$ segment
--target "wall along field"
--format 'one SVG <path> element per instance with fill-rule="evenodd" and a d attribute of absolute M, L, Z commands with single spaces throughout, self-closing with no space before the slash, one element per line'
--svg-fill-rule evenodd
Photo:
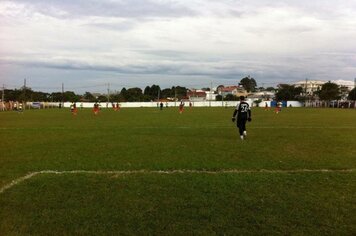
<path fill-rule="evenodd" d="M 89 109 L 79 110 L 77 116 L 72 116 L 68 109 L 56 110 L 31 110 L 23 113 L 9 112 L 0 113 L 1 154 L 0 163 L 0 188 L 4 189 L 0 194 L 0 235 L 55 234 L 108 234 L 112 233 L 135 234 L 259 234 L 351 234 L 355 233 L 356 187 L 356 111 L 344 109 L 318 109 L 288 108 L 278 114 L 258 108 L 252 110 L 252 122 L 247 124 L 248 138 L 240 141 L 235 125 L 231 122 L 232 108 L 188 108 L 180 115 L 177 108 L 160 109 L 152 108 L 129 108 L 116 112 L 104 109 L 95 117 Z M 14 181 L 31 173 L 37 173 L 27 179 L 11 185 Z"/>

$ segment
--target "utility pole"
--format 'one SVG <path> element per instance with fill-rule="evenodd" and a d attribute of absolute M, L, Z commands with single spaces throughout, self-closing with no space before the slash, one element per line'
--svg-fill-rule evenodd
<path fill-rule="evenodd" d="M 210 87 L 210 91 L 209 95 L 210 93 L 209 98 L 209 107 L 211 107 L 212 93 L 212 82 L 211 80 Z"/>
<path fill-rule="evenodd" d="M 110 102 L 110 83 L 108 83 L 107 94 L 107 101 Z"/>
<path fill-rule="evenodd" d="M 307 87 L 308 79 L 306 77 L 305 82 L 305 97 L 307 94 Z"/>
<path fill-rule="evenodd" d="M 175 97 L 174 102 L 175 100 L 175 105 L 174 106 L 176 107 L 177 93 L 176 86 L 175 89 Z"/>
<path fill-rule="evenodd" d="M 4 99 L 5 93 L 4 89 L 5 91 L 5 86 L 3 83 L 2 94 L 1 107 L 1 111 L 5 111 L 5 104 Z"/>
<path fill-rule="evenodd" d="M 26 107 L 26 78 L 24 79 L 23 94 L 23 100 L 24 98 L 23 103 L 23 108 L 25 111 Z"/>
<path fill-rule="evenodd" d="M 2 94 L 2 102 L 4 102 L 5 92 L 5 86 L 3 83 Z"/>
<path fill-rule="evenodd" d="M 61 107 L 64 107 L 64 83 L 62 83 L 62 96 Z"/>
<path fill-rule="evenodd" d="M 222 97 L 222 107 L 224 107 L 223 100 L 223 93 L 221 93 Z"/>
<path fill-rule="evenodd" d="M 354 100 L 353 98 L 354 102 L 354 108 L 356 108 L 356 78 L 354 78 L 354 87 L 353 91 L 354 89 L 353 93 L 354 91 L 354 97 L 353 95 Z"/>
<path fill-rule="evenodd" d="M 305 101 L 306 103 L 307 93 L 307 88 L 308 78 L 306 78 L 305 81 Z"/>

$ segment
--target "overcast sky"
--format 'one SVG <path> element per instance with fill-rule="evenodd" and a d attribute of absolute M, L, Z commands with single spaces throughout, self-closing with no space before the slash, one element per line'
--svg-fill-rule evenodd
<path fill-rule="evenodd" d="M 248 75 L 256 79 L 259 86 L 268 86 L 283 82 L 294 82 L 307 78 L 311 80 L 353 80 L 356 76 L 356 0 L 158 0 L 16 0 L 8 1 L 0 0 L 0 83 L 9 88 L 22 85 L 25 77 L 28 86 L 36 90 L 52 91 L 60 89 L 63 81 L 66 90 L 83 91 L 105 91 L 109 82 L 112 90 L 136 86 L 143 88 L 147 85 L 157 84 L 164 88 L 176 85 L 198 88 L 216 86 L 220 84 L 231 85 L 236 84 L 244 77 Z"/>

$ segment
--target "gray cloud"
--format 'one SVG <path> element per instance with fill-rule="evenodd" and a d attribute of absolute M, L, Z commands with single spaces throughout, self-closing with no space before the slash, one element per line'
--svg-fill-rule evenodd
<path fill-rule="evenodd" d="M 113 1 L 103 0 L 99 1 L 93 0 L 78 0 L 74 1 L 70 0 L 14 0 L 10 2 L 22 3 L 34 11 L 40 12 L 45 15 L 50 15 L 56 17 L 69 17 L 73 18 L 87 16 L 95 16 L 114 17 L 131 18 L 154 17 L 177 17 L 195 15 L 194 10 L 169 2 L 165 3 L 161 1 L 157 2 L 150 0 L 140 0 L 118 1 Z"/>
<path fill-rule="evenodd" d="M 195 79 L 219 81 L 229 83 L 248 74 L 265 83 L 271 82 L 292 81 L 308 78 L 327 80 L 353 78 L 356 74 L 356 47 L 353 40 L 356 36 L 356 24 L 354 20 L 356 13 L 356 1 L 326 0 L 309 1 L 305 0 L 179 0 L 174 1 L 154 0 L 105 0 L 101 1 L 87 0 L 15 0 L 0 2 L 0 37 L 2 44 L 0 48 L 0 67 L 0 82 L 18 77 L 22 80 L 24 74 L 34 74 L 49 84 L 54 80 L 46 80 L 46 75 L 56 78 L 66 77 L 71 78 L 77 77 L 77 83 L 91 83 L 87 78 L 96 76 L 101 79 L 121 77 L 131 81 L 147 84 L 144 77 L 151 81 L 157 80 L 166 84 L 177 84 L 182 81 L 189 83 Z"/>
<path fill-rule="evenodd" d="M 247 17 L 253 15 L 258 14 L 259 10 L 264 8 L 277 9 L 294 8 L 311 16 L 315 16 L 324 19 L 329 19 L 337 17 L 341 17 L 347 14 L 353 14 L 356 10 L 356 1 L 334 0 L 329 1 L 321 0 L 316 0 L 312 1 L 306 0 L 223 0 L 217 1 L 213 0 L 169 1 L 145 0 L 116 0 L 118 1 L 104 0 L 99 1 L 93 0 L 78 0 L 74 1 L 70 0 L 12 0 L 7 2 L 24 4 L 28 8 L 46 15 L 51 15 L 57 17 L 69 17 L 73 18 L 87 16 L 120 17 L 125 18 L 174 17 L 181 17 L 203 15 L 207 13 L 214 14 L 220 17 L 224 17 L 228 16 L 235 17 Z"/>
<path fill-rule="evenodd" d="M 208 61 L 197 61 L 185 59 L 177 60 L 164 60 L 146 61 L 138 63 L 128 63 L 124 64 L 116 63 L 94 63 L 83 60 L 55 59 L 50 59 L 46 58 L 40 59 L 32 59 L 4 58 L 0 59 L 0 64 L 11 64 L 28 67 L 62 69 L 68 71 L 77 71 L 108 72 L 135 75 L 152 75 L 163 76 L 167 75 L 182 76 L 202 76 L 213 79 L 235 79 L 248 74 L 268 78 L 275 81 L 291 81 L 307 77 L 311 77 L 324 80 L 331 80 L 339 77 L 337 75 L 342 75 L 348 70 L 356 74 L 356 56 L 352 54 L 321 53 L 307 56 L 291 56 L 287 57 L 281 56 L 239 55 L 234 56 L 235 60 L 222 60 L 218 58 Z M 169 54 L 173 52 L 163 52 L 163 54 Z M 157 53 L 162 54 L 162 51 Z"/>
<path fill-rule="evenodd" d="M 124 22 L 106 23 L 97 23 L 93 22 L 84 24 L 81 26 L 93 27 L 99 29 L 109 30 L 114 31 L 128 31 L 134 28 L 138 24 L 136 23 L 138 22 L 134 21 L 125 20 Z"/>

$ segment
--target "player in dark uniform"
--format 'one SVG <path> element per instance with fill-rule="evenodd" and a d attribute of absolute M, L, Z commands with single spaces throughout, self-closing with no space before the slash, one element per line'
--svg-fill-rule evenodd
<path fill-rule="evenodd" d="M 237 120 L 236 124 L 239 130 L 241 140 L 245 139 L 246 135 L 247 135 L 246 128 L 246 121 L 251 121 L 251 112 L 249 104 L 246 102 L 244 96 L 240 96 L 240 101 L 239 105 L 237 105 L 236 109 L 235 109 L 232 117 L 232 121 L 234 122 Z"/>

